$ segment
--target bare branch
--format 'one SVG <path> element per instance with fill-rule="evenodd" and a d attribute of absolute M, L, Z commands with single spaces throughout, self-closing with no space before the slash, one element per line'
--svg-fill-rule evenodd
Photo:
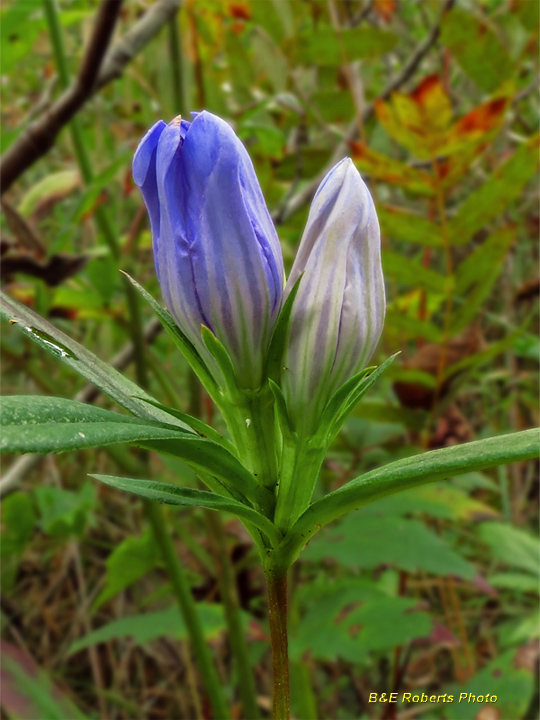
<path fill-rule="evenodd" d="M 159 32 L 174 16 L 180 7 L 182 0 L 160 0 L 153 5 L 143 16 L 111 49 L 105 58 L 98 79 L 96 89 L 100 89 L 111 81 L 120 77 L 125 67 Z"/>
<path fill-rule="evenodd" d="M 513 106 L 518 103 L 529 95 L 537 90 L 540 77 L 537 75 L 531 84 L 522 89 L 521 91 L 516 94 L 512 102 Z"/>
<path fill-rule="evenodd" d="M 375 4 L 375 0 L 368 0 L 365 5 L 360 11 L 356 17 L 352 18 L 351 22 L 351 26 L 354 27 L 360 24 L 371 12 Z"/>
<path fill-rule="evenodd" d="M 122 0 L 103 0 L 99 8 L 93 32 L 76 80 L 44 114 L 40 119 L 32 123 L 4 154 L 1 159 L 0 181 L 1 193 L 5 192 L 34 162 L 47 153 L 54 143 L 58 134 L 90 97 L 99 89 L 121 75 L 124 68 L 176 13 L 183 0 L 158 0 L 142 18 L 107 52 Z"/>
<path fill-rule="evenodd" d="M 26 476 L 39 462 L 45 456 L 38 454 L 26 454 L 16 460 L 4 474 L 0 482 L 0 497 L 4 497 L 18 489 Z M 118 370 L 123 370 L 130 364 L 134 357 L 134 345 L 130 341 L 111 361 L 111 366 Z M 74 399 L 80 402 L 92 403 L 101 392 L 94 384 L 87 384 L 76 395 Z M 154 317 L 145 327 L 143 331 L 143 338 L 146 343 L 151 344 L 162 328 L 161 324 L 158 319 Z"/>
<path fill-rule="evenodd" d="M 93 93 L 100 67 L 113 33 L 123 0 L 103 0 L 97 12 L 92 34 L 75 81 L 71 85 L 40 119 L 34 121 L 3 155 L 0 177 L 2 192 L 6 191 L 17 178 L 40 157 L 46 154 L 53 145 L 59 132 L 70 120 Z"/>
<path fill-rule="evenodd" d="M 321 181 L 334 165 L 346 156 L 349 150 L 349 143 L 357 138 L 359 130 L 358 118 L 355 118 L 351 123 L 344 137 L 334 151 L 327 165 L 306 187 L 301 190 L 276 211 L 272 215 L 276 224 L 282 223 L 311 201 Z M 425 39 L 418 47 L 399 73 L 379 96 L 377 100 L 385 100 L 411 77 L 418 67 L 425 56 L 438 39 L 440 32 L 440 27 L 443 17 L 451 8 L 455 4 L 455 0 L 445 0 L 440 16 Z M 373 116 L 375 104 L 370 102 L 362 113 L 362 126 Z"/>

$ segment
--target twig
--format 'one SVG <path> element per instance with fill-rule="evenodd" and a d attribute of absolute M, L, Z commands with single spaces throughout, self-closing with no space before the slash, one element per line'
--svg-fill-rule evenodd
<path fill-rule="evenodd" d="M 23 118 L 20 122 L 21 127 L 28 125 L 31 121 L 45 113 L 50 106 L 52 101 L 52 97 L 58 85 L 58 76 L 55 75 L 48 80 L 44 86 L 43 92 L 37 102 L 29 111 L 25 118 Z"/>
<path fill-rule="evenodd" d="M 0 497 L 3 497 L 17 490 L 26 476 L 39 462 L 44 456 L 39 454 L 26 454 L 15 461 L 4 475 L 0 481 Z M 124 370 L 134 358 L 134 344 L 130 342 L 112 359 L 111 364 L 117 370 Z M 92 403 L 101 392 L 94 384 L 86 384 L 74 399 L 81 402 Z M 158 319 L 153 319 L 146 326 L 143 332 L 145 343 L 152 343 L 162 327 Z"/>
<path fill-rule="evenodd" d="M 30 124 L 26 130 L 3 155 L 0 177 L 2 192 L 6 191 L 19 176 L 39 158 L 46 154 L 53 145 L 58 134 L 92 94 L 102 62 L 112 37 L 121 6 L 122 0 L 103 0 L 98 10 L 92 34 L 85 53 L 76 79 L 70 86 L 42 117 Z"/>
<path fill-rule="evenodd" d="M 335 149 L 326 167 L 304 188 L 295 195 L 285 204 L 272 214 L 275 224 L 283 223 L 305 205 L 311 201 L 321 181 L 334 165 L 347 155 L 349 145 L 358 135 L 358 121 L 356 117 L 351 123 L 343 139 Z M 377 100 L 385 100 L 396 90 L 409 80 L 425 56 L 438 39 L 440 32 L 440 27 L 443 17 L 455 4 L 455 0 L 445 0 L 439 17 L 426 38 L 418 47 L 403 67 L 400 73 L 395 77 L 378 97 Z M 371 103 L 366 106 L 362 115 L 362 124 L 365 125 L 373 115 L 376 103 Z"/>
<path fill-rule="evenodd" d="M 521 91 L 516 94 L 512 101 L 513 106 L 524 99 L 538 88 L 538 82 L 540 78 L 538 74 L 531 84 L 522 89 Z"/>
<path fill-rule="evenodd" d="M 94 93 L 113 80 L 120 77 L 125 67 L 177 12 L 182 0 L 160 0 L 107 52 L 110 41 L 122 0 L 105 0 L 101 4 L 91 38 L 77 78 L 72 84 L 39 120 L 32 123 L 4 154 L 0 159 L 1 164 L 0 177 L 0 192 L 4 193 L 35 161 L 46 154 L 53 145 L 59 132 Z"/>
<path fill-rule="evenodd" d="M 104 60 L 96 85 L 96 89 L 100 89 L 105 85 L 120 77 L 125 67 L 160 31 L 174 16 L 182 4 L 182 0 L 159 0 L 142 17 L 110 50 Z"/>
<path fill-rule="evenodd" d="M 352 18 L 350 22 L 351 27 L 354 27 L 360 24 L 371 12 L 375 4 L 375 0 L 368 0 L 364 7 L 357 16 Z"/>

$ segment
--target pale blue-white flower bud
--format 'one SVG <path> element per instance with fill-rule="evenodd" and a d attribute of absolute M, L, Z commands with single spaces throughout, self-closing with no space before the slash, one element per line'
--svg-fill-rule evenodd
<path fill-rule="evenodd" d="M 385 295 L 381 261 L 380 232 L 376 212 L 370 193 L 351 160 L 346 158 L 333 168 L 323 180 L 312 203 L 307 224 L 285 291 L 287 296 L 302 273 L 298 294 L 294 302 L 283 364 L 282 386 L 293 425 L 300 435 L 314 432 L 327 401 L 340 386 L 366 365 L 374 351 L 382 331 L 385 312 Z"/>

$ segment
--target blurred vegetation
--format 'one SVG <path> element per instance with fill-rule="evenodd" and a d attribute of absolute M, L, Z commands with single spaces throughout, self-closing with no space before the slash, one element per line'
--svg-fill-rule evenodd
<path fill-rule="evenodd" d="M 152 315 L 148 307 L 134 307 L 118 269 L 126 270 L 159 299 L 146 212 L 131 177 L 131 157 L 141 137 L 154 122 L 204 108 L 229 120 L 251 154 L 290 268 L 318 179 L 339 158 L 350 154 L 368 184 L 380 215 L 388 304 L 386 327 L 375 361 L 401 349 L 401 357 L 346 424 L 324 466 L 320 485 L 331 490 L 373 466 L 415 452 L 538 425 L 538 12 L 537 0 L 186 0 L 173 18 L 123 69 L 121 76 L 94 93 L 44 157 L 32 164 L 3 195 L 2 248 L 4 288 L 107 361 L 133 342 Z M 537 717 L 538 467 L 532 462 L 464 476 L 388 498 L 355 512 L 314 539 L 294 569 L 291 594 L 292 703 L 296 718 L 497 718 L 512 720 Z M 116 447 L 4 464 L 2 519 L 2 707 L 9 718 L 208 718 L 211 712 L 140 501 L 86 479 L 89 472 L 152 476 L 195 486 L 194 474 L 176 459 L 152 455 L 146 470 L 134 450 Z M 237 521 L 224 516 L 225 533 L 202 512 L 169 510 L 166 519 L 189 579 L 233 717 L 244 718 L 222 604 L 224 571 L 234 578 L 248 638 L 261 714 L 268 714 L 271 674 L 263 583 L 253 546 Z M 61 0 L 59 18 L 68 63 L 61 74 L 40 0 L 5 2 L 1 14 L 3 152 L 20 138 L 34 120 L 43 118 L 80 65 L 99 3 Z M 2 327 L 3 392 L 73 397 L 84 388 L 83 380 L 8 327 Z M 137 358 L 137 374 L 162 401 L 222 425 L 168 338 L 150 329 Z M 370 704 L 370 693 L 436 694 L 468 692 L 499 697 L 496 704 Z M 124 3 L 112 43 L 118 42 L 157 2 L 134 0 Z M 85 399 L 109 408 L 107 398 L 86 392 Z"/>

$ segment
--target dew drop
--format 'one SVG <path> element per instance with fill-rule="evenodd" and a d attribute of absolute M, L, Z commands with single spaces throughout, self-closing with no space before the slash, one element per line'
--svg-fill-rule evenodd
<path fill-rule="evenodd" d="M 65 346 L 60 343 L 50 334 L 36 328 L 28 326 L 24 326 L 24 331 L 38 340 L 43 345 L 44 345 L 56 355 L 62 358 L 68 357 L 72 359 L 76 359 L 75 355 Z"/>

